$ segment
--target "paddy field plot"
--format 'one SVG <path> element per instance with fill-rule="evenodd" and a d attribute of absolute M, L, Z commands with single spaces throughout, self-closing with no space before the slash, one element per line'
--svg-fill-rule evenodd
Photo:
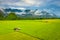
<path fill-rule="evenodd" d="M 60 20 L 58 19 L 56 20 L 8 20 L 0 21 L 0 40 L 60 40 Z M 15 27 L 20 28 L 22 29 L 17 32 L 12 29 L 16 28 Z"/>

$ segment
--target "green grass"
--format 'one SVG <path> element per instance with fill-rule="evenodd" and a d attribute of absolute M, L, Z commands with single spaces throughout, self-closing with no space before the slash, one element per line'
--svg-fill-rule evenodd
<path fill-rule="evenodd" d="M 22 33 L 14 32 L 12 33 L 7 34 L 3 35 L 0 35 L 0 40 L 39 40 L 39 39 L 26 35 Z"/>
<path fill-rule="evenodd" d="M 9 33 L 13 33 L 16 34 L 14 31 L 13 28 L 18 27 L 18 28 L 21 28 L 21 30 L 17 33 L 17 35 L 20 35 L 21 36 L 20 34 L 24 34 L 24 35 L 27 35 L 30 36 L 30 39 L 29 40 L 31 39 L 31 37 L 36 38 L 37 37 L 37 39 L 33 39 L 36 40 L 39 38 L 42 40 L 44 39 L 44 40 L 60 40 L 60 20 L 15 20 L 13 21 L 11 20 L 9 21 L 8 20 L 6 21 L 6 20 L 5 21 L 0 21 L 0 35 L 2 35 L 0 37 L 3 36 L 3 37 L 6 37 L 6 34 L 9 36 L 9 38 L 12 38 L 11 40 L 13 40 L 13 39 L 15 40 L 14 36 L 13 38 L 10 35 L 15 36 L 13 34 L 9 34 Z M 20 37 L 17 37 L 17 39 L 16 40 L 20 40 L 21 39 Z M 25 38 L 29 38 L 24 36 L 25 37 L 24 40 L 27 40 Z M 18 39 L 18 38 L 20 38 L 20 39 Z M 4 38 L 2 39 L 3 40 Z M 22 37 L 23 38 L 23 37 Z M 6 40 L 6 39 L 5 39 Z M 23 39 L 22 40 L 23 40 Z M 28 39 L 27 39 L 28 40 Z"/>

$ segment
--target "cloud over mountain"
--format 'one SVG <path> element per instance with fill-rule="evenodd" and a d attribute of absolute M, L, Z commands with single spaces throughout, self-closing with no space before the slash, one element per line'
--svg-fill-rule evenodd
<path fill-rule="evenodd" d="M 27 8 L 32 9 L 41 9 L 39 10 L 48 8 L 47 11 L 52 9 L 50 8 L 52 8 L 56 11 L 53 11 L 58 14 L 60 14 L 60 0 L 0 0 L 0 8 L 14 8 L 23 9 Z"/>

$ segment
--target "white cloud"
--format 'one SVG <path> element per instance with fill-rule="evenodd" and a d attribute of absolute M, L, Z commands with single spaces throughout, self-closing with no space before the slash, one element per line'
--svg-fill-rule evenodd
<path fill-rule="evenodd" d="M 52 3 L 56 5 L 59 6 L 60 6 L 60 1 L 56 1 Z"/>
<path fill-rule="evenodd" d="M 24 0 L 25 3 L 31 6 L 38 6 L 42 4 L 42 1 L 38 0 Z"/>
<path fill-rule="evenodd" d="M 0 0 L 0 4 L 5 5 L 16 6 L 34 6 L 38 7 L 46 4 L 46 3 L 52 1 L 50 0 Z"/>
<path fill-rule="evenodd" d="M 18 7 L 11 7 L 11 9 L 15 9 L 22 10 L 26 10 L 26 8 L 20 7 L 16 8 Z"/>
<path fill-rule="evenodd" d="M 24 0 L 25 3 L 31 6 L 40 6 L 44 5 L 48 2 L 53 1 L 51 0 Z"/>
<path fill-rule="evenodd" d="M 46 9 L 48 8 L 42 10 L 45 11 L 49 13 L 54 13 L 54 10 L 56 9 L 52 8 Z"/>

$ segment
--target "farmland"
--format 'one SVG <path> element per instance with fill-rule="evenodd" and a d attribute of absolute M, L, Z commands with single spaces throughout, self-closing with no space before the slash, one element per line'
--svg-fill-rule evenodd
<path fill-rule="evenodd" d="M 60 20 L 58 19 L 51 20 L 53 19 L 49 20 L 5 20 L 1 21 L 0 19 L 0 40 L 60 40 Z M 16 32 L 12 29 L 17 28 L 15 27 L 22 29 L 17 32 Z"/>

